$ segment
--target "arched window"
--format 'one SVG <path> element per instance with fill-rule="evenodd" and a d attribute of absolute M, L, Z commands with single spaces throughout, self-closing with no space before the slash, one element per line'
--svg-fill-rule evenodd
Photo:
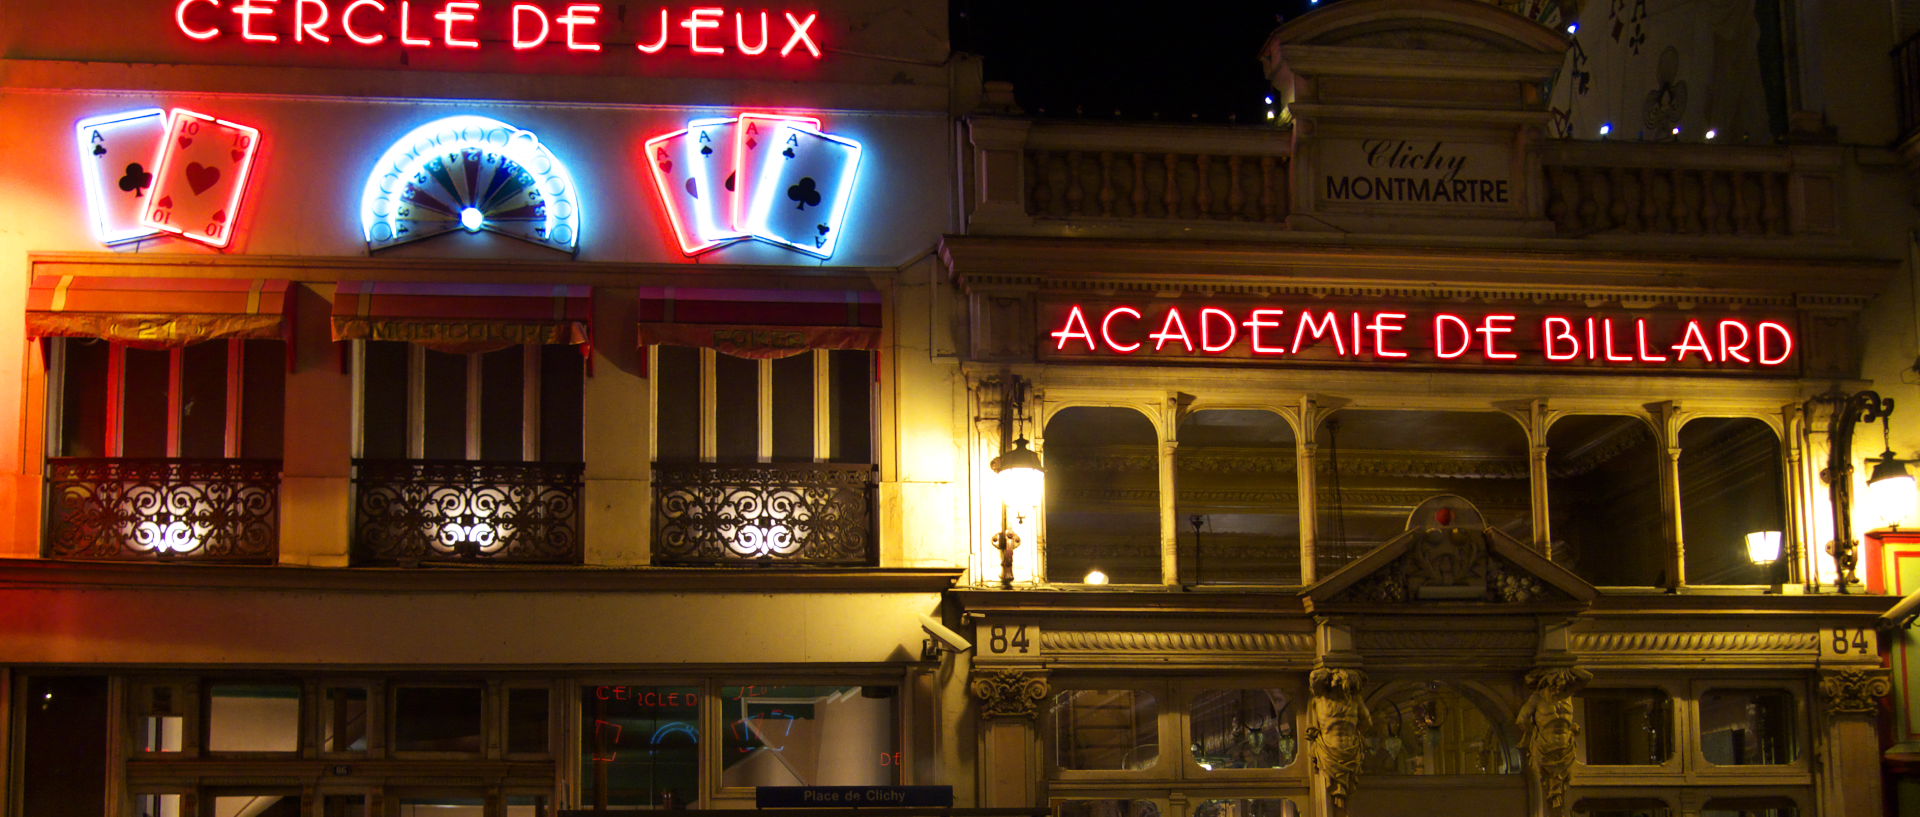
<path fill-rule="evenodd" d="M 1552 558 L 1592 584 L 1603 586 L 1652 586 L 1660 584 L 1667 563 L 1665 521 L 1660 498 L 1661 459 L 1650 424 L 1634 417 L 1614 415 L 1572 415 L 1554 420 L 1547 433 L 1548 458 L 1547 463 Z"/>
<path fill-rule="evenodd" d="M 1678 469 L 1686 583 L 1694 585 L 1743 585 L 1779 583 L 1785 576 L 1785 560 L 1778 558 L 1759 564 L 1751 558 L 1746 544 L 1748 533 L 1784 531 L 1784 494 L 1779 440 L 1772 428 L 1760 420 L 1748 418 L 1702 418 L 1688 421 L 1679 432 L 1680 455 Z"/>
<path fill-rule="evenodd" d="M 1418 775 L 1519 774 L 1522 768 L 1511 718 L 1500 715 L 1498 708 L 1475 689 L 1443 680 L 1392 684 L 1369 703 L 1373 723 L 1367 734 L 1362 773 Z"/>
<path fill-rule="evenodd" d="M 1067 583 L 1083 582 L 1094 569 L 1104 573 L 1111 583 L 1152 584 L 1161 583 L 1158 437 L 1149 419 L 1134 409 L 1107 407 L 1070 407 L 1057 412 L 1045 426 L 1046 507 L 1044 539 L 1048 581 Z"/>
<path fill-rule="evenodd" d="M 1181 420 L 1175 452 L 1175 530 L 1179 545 L 1179 574 L 1183 581 L 1202 583 L 1259 583 L 1298 584 L 1300 577 L 1297 463 L 1293 430 L 1279 415 L 1267 410 L 1199 410 Z"/>

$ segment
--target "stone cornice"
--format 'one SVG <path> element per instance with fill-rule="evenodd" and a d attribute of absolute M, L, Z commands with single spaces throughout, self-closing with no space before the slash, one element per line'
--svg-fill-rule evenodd
<path fill-rule="evenodd" d="M 31 559 L 0 559 L 0 591 L 27 588 L 175 590 L 234 590 L 405 593 L 674 593 L 741 592 L 762 594 L 835 592 L 938 593 L 951 587 L 963 571 L 957 568 L 781 569 L 731 568 L 573 567 L 397 568 L 359 567 L 350 568 L 133 563 L 81 563 Z"/>
<path fill-rule="evenodd" d="M 235 279 L 263 278 L 302 281 L 434 281 L 457 280 L 475 283 L 523 283 L 538 279 L 541 283 L 626 287 L 693 285 L 704 287 L 766 287 L 770 285 L 796 289 L 872 289 L 876 279 L 891 279 L 896 269 L 868 267 L 808 268 L 769 265 L 701 264 L 697 269 L 678 263 L 647 263 L 330 256 L 211 255 L 176 253 L 65 252 L 29 254 L 34 274 L 116 277 L 154 276 Z"/>

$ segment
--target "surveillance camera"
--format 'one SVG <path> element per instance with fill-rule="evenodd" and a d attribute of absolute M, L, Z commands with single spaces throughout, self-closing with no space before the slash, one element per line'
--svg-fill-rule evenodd
<path fill-rule="evenodd" d="M 945 648 L 957 653 L 972 649 L 973 645 L 970 641 L 959 633 L 947 627 L 937 620 L 929 616 L 922 614 L 920 618 L 922 628 L 933 640 L 937 641 Z"/>

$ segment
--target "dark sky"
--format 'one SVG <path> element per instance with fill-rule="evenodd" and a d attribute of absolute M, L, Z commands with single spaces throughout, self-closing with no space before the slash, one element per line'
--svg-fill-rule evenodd
<path fill-rule="evenodd" d="M 1193 0 L 1183 3 L 1134 4 L 1080 0 L 950 0 L 954 49 L 984 55 L 986 79 L 1013 81 L 1019 101 L 1029 115 L 1102 119 L 1146 120 L 1221 123 L 1233 116 L 1244 125 L 1263 119 L 1267 86 L 1258 61 L 1259 49 L 1281 16 L 1291 20 L 1310 9 L 1309 0 Z"/>

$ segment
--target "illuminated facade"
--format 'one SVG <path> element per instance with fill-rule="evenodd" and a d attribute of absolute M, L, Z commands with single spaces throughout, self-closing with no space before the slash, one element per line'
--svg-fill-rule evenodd
<path fill-rule="evenodd" d="M 1274 122 L 1253 128 L 1030 119 L 947 42 L 945 5 L 830 2 L 804 8 L 575 3 L 93 0 L 0 14 L 0 142 L 8 151 L 0 308 L 20 389 L 3 401 L 0 563 L 0 801 L 16 814 L 530 817 L 577 809 L 750 808 L 761 785 L 948 785 L 958 806 L 1050 807 L 1064 817 L 1271 817 L 1405 814 L 1869 815 L 1896 809 L 1903 738 L 1878 732 L 1889 680 L 1875 624 L 1916 581 L 1901 533 L 1876 533 L 1843 595 L 1824 469 L 1834 389 L 1905 398 L 1914 347 L 1911 190 L 1893 111 L 1884 26 L 1744 2 L 1709 29 L 1663 3 L 1562 15 L 1556 3 L 1340 0 L 1280 28 L 1259 55 L 1274 88 Z M 1849 455 L 1859 531 L 1914 517 L 1868 506 L 1866 456 L 1920 447 L 1905 408 L 1882 443 L 1871 404 Z"/>

